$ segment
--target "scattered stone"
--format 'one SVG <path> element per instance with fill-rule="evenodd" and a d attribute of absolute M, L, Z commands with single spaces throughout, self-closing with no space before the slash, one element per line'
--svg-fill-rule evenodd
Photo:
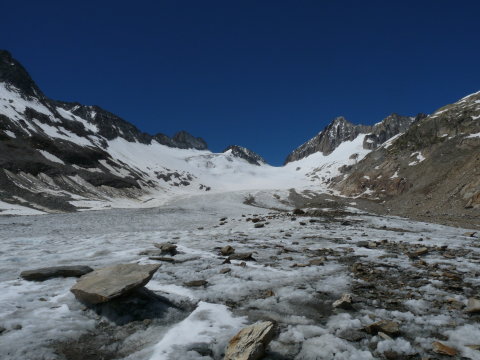
<path fill-rule="evenodd" d="M 20 324 L 16 324 L 11 328 L 14 330 L 20 330 L 24 327 Z"/>
<path fill-rule="evenodd" d="M 467 232 L 463 234 L 464 236 L 469 237 L 475 237 L 475 236 L 477 232 Z"/>
<path fill-rule="evenodd" d="M 205 280 L 196 280 L 192 281 L 186 282 L 183 284 L 188 287 L 198 287 L 205 286 L 209 283 Z"/>
<path fill-rule="evenodd" d="M 310 265 L 315 266 L 319 266 L 324 264 L 324 258 L 321 258 L 317 259 L 311 259 L 309 262 Z"/>
<path fill-rule="evenodd" d="M 347 294 L 343 294 L 340 299 L 336 300 L 332 305 L 334 308 L 351 309 L 352 309 L 353 306 L 352 305 L 353 303 L 351 294 L 345 293 Z"/>
<path fill-rule="evenodd" d="M 156 256 L 153 256 L 149 257 L 150 260 L 161 261 L 165 262 L 174 263 L 176 262 L 175 259 L 168 257 Z"/>
<path fill-rule="evenodd" d="M 303 226 L 306 225 L 308 225 L 304 222 L 299 222 L 299 224 Z"/>
<path fill-rule="evenodd" d="M 296 215 L 305 215 L 305 211 L 301 209 L 297 208 L 293 210 L 293 214 Z"/>
<path fill-rule="evenodd" d="M 480 345 L 464 345 L 467 347 L 474 350 L 480 350 Z"/>
<path fill-rule="evenodd" d="M 238 265 L 241 267 L 245 268 L 246 267 L 246 263 L 244 262 L 242 262 Z"/>
<path fill-rule="evenodd" d="M 451 356 L 455 356 L 458 352 L 455 348 L 450 347 L 440 342 L 436 341 L 432 343 L 432 349 L 435 353 L 445 355 Z"/>
<path fill-rule="evenodd" d="M 269 321 L 256 323 L 243 329 L 232 338 L 227 346 L 225 354 L 224 360 L 256 360 L 260 359 L 264 356 L 265 350 L 268 345 L 273 338 L 275 330 L 274 331 L 275 326 L 273 322 Z"/>
<path fill-rule="evenodd" d="M 428 253 L 428 248 L 424 247 L 423 247 L 419 249 L 414 252 L 414 255 L 419 256 L 420 256 L 424 255 Z"/>
<path fill-rule="evenodd" d="M 256 228 L 263 228 L 265 224 L 263 223 L 257 223 L 253 226 Z"/>
<path fill-rule="evenodd" d="M 368 248 L 368 246 L 369 242 L 367 241 L 361 240 L 363 241 L 358 241 L 357 244 L 358 247 L 363 247 Z"/>
<path fill-rule="evenodd" d="M 170 243 L 155 243 L 154 246 L 160 249 L 163 255 L 167 253 L 173 256 L 177 254 L 177 245 Z"/>
<path fill-rule="evenodd" d="M 254 261 L 256 260 L 252 257 L 252 253 L 233 253 L 235 254 L 231 254 L 228 259 L 231 260 L 237 260 L 250 261 Z"/>
<path fill-rule="evenodd" d="M 6 328 L 2 326 L 0 326 L 0 335 L 4 333 L 6 330 Z"/>
<path fill-rule="evenodd" d="M 266 290 L 263 295 L 264 299 L 265 298 L 271 297 L 276 295 L 275 294 L 272 290 Z"/>
<path fill-rule="evenodd" d="M 353 329 L 346 329 L 342 331 L 336 336 L 345 340 L 353 342 L 357 342 L 362 340 L 367 337 L 366 336 L 363 332 Z"/>
<path fill-rule="evenodd" d="M 232 246 L 228 245 L 226 246 L 221 248 L 220 253 L 224 256 L 228 256 L 234 253 L 235 251 L 235 250 Z"/>
<path fill-rule="evenodd" d="M 222 222 L 224 221 L 227 220 L 227 217 L 224 217 L 219 220 Z"/>
<path fill-rule="evenodd" d="M 79 277 L 84 275 L 93 271 L 93 269 L 87 266 L 77 265 L 79 266 L 62 266 L 41 268 L 32 270 L 23 271 L 20 275 L 23 279 L 33 281 L 43 281 L 51 278 L 62 277 Z"/>
<path fill-rule="evenodd" d="M 160 265 L 141 265 L 140 264 L 121 264 L 99 269 L 82 276 L 76 284 L 69 290 L 75 295 L 78 300 L 92 304 L 102 303 L 125 294 L 137 288 L 144 286 L 151 279 L 153 275 L 158 269 Z"/>
<path fill-rule="evenodd" d="M 382 332 L 386 334 L 391 336 L 395 336 L 399 334 L 400 332 L 399 328 L 399 324 L 393 321 L 385 320 L 380 320 L 365 327 L 365 330 L 370 334 L 377 334 L 378 332 Z"/>
<path fill-rule="evenodd" d="M 251 221 L 253 223 L 257 223 L 261 221 L 261 219 L 259 218 L 252 218 Z"/>
<path fill-rule="evenodd" d="M 383 339 L 386 340 L 393 340 L 392 337 L 389 336 L 383 332 L 379 331 L 377 335 Z"/>
<path fill-rule="evenodd" d="M 204 227 L 198 227 L 197 230 L 204 230 Z"/>
<path fill-rule="evenodd" d="M 475 313 L 480 312 L 480 300 L 473 298 L 469 298 L 467 304 L 467 306 L 466 311 L 470 313 Z"/>
<path fill-rule="evenodd" d="M 229 268 L 225 268 L 221 269 L 219 273 L 221 274 L 225 274 L 231 272 L 231 269 Z"/>

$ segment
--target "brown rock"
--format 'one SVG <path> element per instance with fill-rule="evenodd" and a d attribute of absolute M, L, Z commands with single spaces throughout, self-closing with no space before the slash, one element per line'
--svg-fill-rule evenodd
<path fill-rule="evenodd" d="M 441 343 L 437 341 L 432 343 L 432 349 L 435 353 L 445 355 L 451 356 L 455 356 L 458 352 L 455 348 L 453 348 Z"/>
<path fill-rule="evenodd" d="M 256 323 L 243 329 L 231 339 L 226 349 L 224 360 L 259 360 L 264 356 L 265 350 L 268 345 L 273 338 L 274 334 L 274 323 L 270 321 Z"/>
<path fill-rule="evenodd" d="M 368 333 L 373 334 L 377 334 L 378 332 L 382 332 L 390 336 L 394 336 L 399 334 L 400 332 L 399 328 L 399 324 L 393 321 L 385 320 L 380 320 L 365 327 L 365 329 Z"/>
<path fill-rule="evenodd" d="M 480 300 L 473 298 L 469 298 L 467 304 L 467 306 L 466 311 L 470 313 L 475 313 L 480 312 Z"/>

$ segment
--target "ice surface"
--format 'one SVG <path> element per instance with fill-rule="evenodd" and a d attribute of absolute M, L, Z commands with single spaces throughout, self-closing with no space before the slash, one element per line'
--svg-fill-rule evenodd
<path fill-rule="evenodd" d="M 3 359 L 57 359 L 51 342 L 72 339 L 95 329 L 102 318 L 91 310 L 85 311 L 69 291 L 76 279 L 51 279 L 41 283 L 19 280 L 19 271 L 46 266 L 81 264 L 96 268 L 118 263 L 155 263 L 140 251 L 154 248 L 152 243 L 169 241 L 177 244 L 179 252 L 175 257 L 177 263 L 163 263 L 147 287 L 158 294 L 179 302 L 185 301 L 195 304 L 193 310 L 176 320 L 154 322 L 146 330 L 127 336 L 122 347 L 128 360 L 151 359 L 218 359 L 230 337 L 244 326 L 261 319 L 273 319 L 279 323 L 279 333 L 271 345 L 271 352 L 293 359 L 377 359 L 382 351 L 391 350 L 405 355 L 414 352 L 429 353 L 434 333 L 442 332 L 448 339 L 447 344 L 457 347 L 465 358 L 476 359 L 477 352 L 465 346 L 479 337 L 480 326 L 461 311 L 438 309 L 438 302 L 450 298 L 465 304 L 466 297 L 451 291 L 438 279 L 417 288 L 407 286 L 398 293 L 408 295 L 399 309 L 387 309 L 380 305 L 382 298 L 361 302 L 361 310 L 351 312 L 333 311 L 330 304 L 358 283 L 344 259 L 353 256 L 363 263 L 375 264 L 387 274 L 396 269 L 402 273 L 418 272 L 421 280 L 426 274 L 402 253 L 387 260 L 381 257 L 390 254 L 385 248 L 368 248 L 356 246 L 358 241 L 366 239 L 379 242 L 384 239 L 399 245 L 446 246 L 452 250 L 468 250 L 468 256 L 448 258 L 433 249 L 423 259 L 445 271 L 453 267 L 464 274 L 464 280 L 475 286 L 480 285 L 475 276 L 480 255 L 474 240 L 460 236 L 466 230 L 390 217 L 378 217 L 349 208 L 347 219 L 355 225 L 347 226 L 321 218 L 303 227 L 298 220 L 308 221 L 308 217 L 292 221 L 282 213 L 243 203 L 247 195 L 258 196 L 260 204 L 273 205 L 285 198 L 287 192 L 262 190 L 257 192 L 245 191 L 178 197 L 157 208 L 112 210 L 69 214 L 56 214 L 28 217 L 0 217 L 0 236 L 2 243 L 0 254 L 0 325 L 8 329 L 0 338 Z M 340 336 L 347 329 L 360 330 L 375 319 L 391 319 L 399 322 L 404 335 L 391 341 L 374 337 L 358 342 L 351 342 Z M 217 249 L 228 244 L 239 252 L 253 252 L 254 262 L 225 264 Z M 323 265 L 298 267 L 319 255 L 323 248 L 339 255 L 327 255 Z M 255 216 L 270 217 L 264 228 L 256 228 L 245 218 Z M 214 355 L 202 356 L 194 350 L 197 343 L 203 343 Z M 194 280 L 207 280 L 206 287 L 188 288 L 183 283 Z M 219 218 L 227 217 L 225 225 L 219 225 Z M 221 274 L 220 269 L 231 268 L 229 273 Z M 274 292 L 265 297 L 266 290 Z"/>

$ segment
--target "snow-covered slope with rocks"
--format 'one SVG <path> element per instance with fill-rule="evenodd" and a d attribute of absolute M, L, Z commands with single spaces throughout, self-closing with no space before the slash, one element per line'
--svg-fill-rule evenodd
<path fill-rule="evenodd" d="M 397 114 L 392 114 L 380 122 L 372 126 L 362 125 L 356 125 L 348 121 L 343 117 L 337 117 L 319 133 L 314 137 L 290 153 L 285 161 L 286 164 L 290 162 L 302 159 L 318 152 L 328 155 L 345 141 L 352 141 L 357 138 L 359 134 L 369 134 L 364 140 L 363 148 L 373 150 L 392 137 L 404 131 L 416 120 L 425 115 L 419 114 L 416 118 L 412 117 L 401 116 Z"/>
<path fill-rule="evenodd" d="M 181 131 L 171 138 L 163 134 L 151 135 L 142 132 L 130 123 L 99 107 L 52 100 L 43 94 L 23 67 L 5 51 L 0 52 L 0 214 L 36 214 L 46 212 L 58 212 L 115 207 L 150 207 L 162 204 L 175 196 L 185 196 L 209 191 L 214 192 L 255 189 L 279 189 L 300 188 L 314 185 L 323 190 L 333 177 L 337 176 L 339 167 L 351 164 L 359 159 L 350 159 L 351 151 L 364 155 L 365 151 L 349 144 L 365 140 L 363 136 L 344 140 L 345 148 L 339 152 L 326 154 L 314 154 L 310 157 L 283 167 L 272 167 L 259 155 L 241 146 L 230 146 L 222 153 L 209 152 L 204 140 Z"/>

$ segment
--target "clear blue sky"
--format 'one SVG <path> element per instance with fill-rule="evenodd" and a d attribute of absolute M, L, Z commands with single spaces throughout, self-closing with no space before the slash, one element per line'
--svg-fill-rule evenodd
<path fill-rule="evenodd" d="M 212 150 L 219 151 L 231 144 L 243 145 L 261 154 L 271 163 L 280 165 L 291 150 L 313 136 L 335 117 L 341 114 L 354 123 L 375 123 L 393 112 L 407 115 L 428 112 L 480 89 L 480 1 L 315 1 L 209 0 L 129 1 L 15 1 L 1 2 L 0 47 L 11 51 L 24 65 L 46 94 L 52 98 L 98 105 L 128 120 L 145 132 L 171 134 L 183 129 L 206 140 Z"/>

